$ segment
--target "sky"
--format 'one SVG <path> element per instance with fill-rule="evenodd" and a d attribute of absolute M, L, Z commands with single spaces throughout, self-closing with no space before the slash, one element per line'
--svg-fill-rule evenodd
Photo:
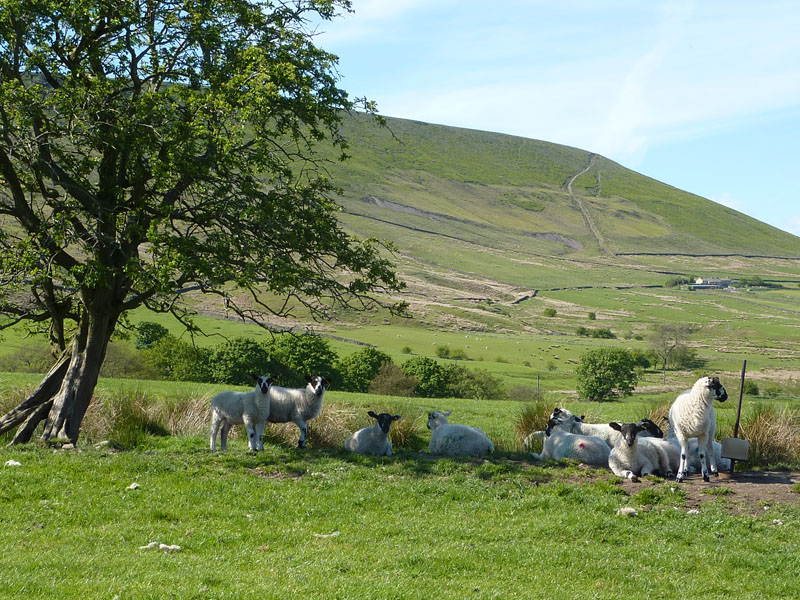
<path fill-rule="evenodd" d="M 482 0 L 352 0 L 353 12 L 318 25 L 316 43 L 338 57 L 339 85 L 352 96 L 373 99 L 382 115 L 432 123 L 502 133 L 567 145 L 598 153 L 640 173 L 730 207 L 800 237 L 800 138 L 800 3 L 796 0 Z"/>

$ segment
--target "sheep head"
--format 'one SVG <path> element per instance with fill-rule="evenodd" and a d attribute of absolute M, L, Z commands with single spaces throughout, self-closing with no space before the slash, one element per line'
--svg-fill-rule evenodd
<path fill-rule="evenodd" d="M 452 411 L 443 412 L 439 411 L 433 411 L 428 414 L 427 428 L 432 431 L 436 429 L 439 425 L 449 424 L 448 416 L 452 414 Z"/>
<path fill-rule="evenodd" d="M 368 415 L 376 420 L 379 426 L 383 433 L 388 434 L 390 429 L 391 424 L 393 421 L 401 419 L 403 417 L 400 415 L 391 415 L 387 413 L 383 413 L 377 414 L 372 411 L 368 411 Z"/>
<path fill-rule="evenodd" d="M 715 377 L 704 377 L 699 379 L 694 386 L 701 386 L 702 390 L 713 398 L 721 402 L 726 401 L 728 397 L 727 393 L 720 381 L 719 377 L 713 376 Z"/>
<path fill-rule="evenodd" d="M 637 434 L 647 429 L 647 428 L 636 423 L 627 423 L 621 424 L 616 422 L 612 422 L 608 425 L 613 429 L 620 432 L 622 438 L 628 447 L 632 447 L 636 442 L 636 438 Z"/>

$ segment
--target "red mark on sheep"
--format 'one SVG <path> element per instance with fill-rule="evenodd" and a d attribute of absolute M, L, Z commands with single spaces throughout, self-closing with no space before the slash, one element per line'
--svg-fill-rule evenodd
<path fill-rule="evenodd" d="M 579 442 L 579 445 L 578 443 L 579 448 L 585 448 L 585 443 L 583 442 Z"/>

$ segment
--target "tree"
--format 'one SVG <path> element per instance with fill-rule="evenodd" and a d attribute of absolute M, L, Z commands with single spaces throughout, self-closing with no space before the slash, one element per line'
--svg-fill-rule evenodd
<path fill-rule="evenodd" d="M 367 346 L 340 360 L 337 366 L 342 378 L 344 391 L 367 392 L 373 379 L 378 375 L 383 365 L 392 362 L 391 356 L 373 347 Z"/>
<path fill-rule="evenodd" d="M 631 395 L 637 381 L 637 376 L 635 370 L 635 359 L 629 351 L 623 349 L 609 348 L 600 348 L 582 354 L 575 372 L 577 379 L 577 392 L 583 398 L 593 401 L 607 401 L 623 396 Z"/>
<path fill-rule="evenodd" d="M 686 346 L 685 342 L 692 329 L 689 325 L 670 323 L 662 323 L 654 326 L 649 336 L 650 347 L 655 357 L 659 359 L 662 363 L 662 371 L 666 371 L 667 367 L 671 365 L 676 358 Z"/>
<path fill-rule="evenodd" d="M 336 57 L 315 46 L 309 24 L 350 10 L 350 0 L 300 0 L 273 3 L 242 0 L 207 0 L 197 3 L 122 0 L 112 3 L 5 0 L 0 15 L 0 310 L 3 328 L 26 320 L 47 330 L 60 356 L 34 393 L 0 420 L 0 433 L 20 424 L 13 443 L 26 441 L 44 420 L 42 438 L 76 441 L 110 338 L 129 310 L 142 306 L 157 312 L 170 312 L 192 329 L 186 293 L 216 294 L 240 317 L 265 325 L 267 315 L 292 315 L 292 308 L 303 307 L 313 318 L 325 319 L 334 307 L 405 309 L 387 294 L 403 288 L 377 240 L 357 241 L 343 231 L 336 218 L 335 188 L 327 176 L 318 150 L 323 143 L 344 155 L 348 144 L 339 134 L 342 114 L 360 107 L 374 113 L 374 105 L 363 99 L 352 99 L 337 86 Z M 230 290 L 242 291 L 248 302 L 232 303 Z"/>
<path fill-rule="evenodd" d="M 445 396 L 447 391 L 448 379 L 446 370 L 441 364 L 432 358 L 419 356 L 412 358 L 404 362 L 401 366 L 402 370 L 408 375 L 413 377 L 418 381 L 415 390 L 415 395 L 422 397 L 435 398 L 440 398 Z"/>

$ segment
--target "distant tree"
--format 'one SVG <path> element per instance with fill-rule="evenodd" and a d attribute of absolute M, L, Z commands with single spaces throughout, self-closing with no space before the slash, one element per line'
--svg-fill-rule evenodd
<path fill-rule="evenodd" d="M 174 314 L 191 327 L 185 293 L 196 291 L 227 299 L 230 311 L 266 327 L 269 314 L 286 315 L 299 303 L 315 318 L 324 319 L 339 305 L 364 311 L 382 305 L 396 312 L 404 307 L 381 294 L 403 287 L 376 240 L 358 241 L 346 233 L 337 219 L 336 190 L 316 149 L 323 143 L 345 155 L 346 143 L 341 133 L 342 116 L 357 108 L 375 109 L 369 102 L 351 99 L 337 84 L 336 57 L 314 45 L 317 24 L 351 8 L 350 0 L 301 0 L 253 3 L 246 0 L 81 2 L 4 0 L 0 12 L 0 295 L 1 329 L 23 321 L 44 325 L 61 356 L 32 395 L 0 419 L 0 433 L 20 425 L 12 443 L 26 442 L 43 420 L 42 438 L 76 441 L 113 333 L 127 312 L 139 307 Z M 233 284 L 248 298 L 248 306 L 236 306 L 227 295 Z"/>
<path fill-rule="evenodd" d="M 346 391 L 361 392 L 367 392 L 372 381 L 378 374 L 384 364 L 392 363 L 391 356 L 373 347 L 365 347 L 338 361 L 337 367 L 342 379 L 342 389 Z"/>
<path fill-rule="evenodd" d="M 445 397 L 447 389 L 448 379 L 447 374 L 444 368 L 440 363 L 433 359 L 428 357 L 414 357 L 404 362 L 401 366 L 402 370 L 408 375 L 413 377 L 418 381 L 415 390 L 415 395 L 422 397 Z"/>
<path fill-rule="evenodd" d="M 285 367 L 286 375 L 278 378 L 279 384 L 286 387 L 306 387 L 304 375 L 322 375 L 331 380 L 334 385 L 338 385 L 341 378 L 335 366 L 338 361 L 338 355 L 327 339 L 312 334 L 296 335 L 284 334 L 279 337 L 275 343 L 275 359 Z"/>
<path fill-rule="evenodd" d="M 634 358 L 629 351 L 623 349 L 609 348 L 601 348 L 584 353 L 581 357 L 575 372 L 577 380 L 577 392 L 581 397 L 591 401 L 606 401 L 615 399 L 619 397 L 631 395 L 637 381 Z"/>
<path fill-rule="evenodd" d="M 416 378 L 407 374 L 398 366 L 392 363 L 384 363 L 375 377 L 371 382 L 368 389 L 369 393 L 374 394 L 413 397 L 418 383 Z"/>
<path fill-rule="evenodd" d="M 555 317 L 557 314 L 557 310 L 551 307 L 548 307 L 543 310 L 543 315 L 546 317 Z"/>
<path fill-rule="evenodd" d="M 661 363 L 661 367 L 663 371 L 674 364 L 675 358 L 681 354 L 682 350 L 686 348 L 686 340 L 692 331 L 691 326 L 677 323 L 662 323 L 654 326 L 651 331 L 648 337 L 652 353 Z"/>
<path fill-rule="evenodd" d="M 169 330 L 164 326 L 154 322 L 144 321 L 135 326 L 136 336 L 134 342 L 134 347 L 138 349 L 146 349 L 151 347 L 162 338 L 169 334 Z"/>
<path fill-rule="evenodd" d="M 588 319 L 591 320 L 596 320 L 596 313 L 594 312 L 589 312 L 588 315 Z"/>

